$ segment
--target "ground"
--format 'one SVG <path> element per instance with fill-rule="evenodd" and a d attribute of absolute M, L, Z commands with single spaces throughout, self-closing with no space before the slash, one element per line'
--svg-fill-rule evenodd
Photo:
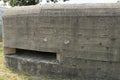
<path fill-rule="evenodd" d="M 30 80 L 28 77 L 21 74 L 17 74 L 13 72 L 5 67 L 4 62 L 3 49 L 2 44 L 0 44 L 0 80 Z"/>

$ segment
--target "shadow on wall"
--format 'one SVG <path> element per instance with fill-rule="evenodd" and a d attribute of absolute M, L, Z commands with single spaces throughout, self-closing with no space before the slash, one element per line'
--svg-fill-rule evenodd
<path fill-rule="evenodd" d="M 0 7 L 0 42 L 2 42 L 2 15 L 5 9 L 6 9 L 8 8 Z"/>

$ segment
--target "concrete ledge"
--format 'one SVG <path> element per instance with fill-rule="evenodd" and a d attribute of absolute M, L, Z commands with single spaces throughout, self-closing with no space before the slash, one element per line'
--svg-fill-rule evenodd
<path fill-rule="evenodd" d="M 57 64 L 55 62 L 55 64 L 40 62 L 40 60 L 33 61 L 35 60 L 33 59 L 31 59 L 23 57 L 11 55 L 5 55 L 6 65 L 7 67 L 12 69 L 15 70 L 25 73 L 31 74 L 35 76 L 48 76 L 52 78 L 54 80 L 54 79 L 57 80 L 56 78 L 63 80 L 63 79 L 66 80 L 95 80 L 95 79 L 100 80 L 120 80 L 120 75 L 119 73 L 120 71 L 119 66 L 120 68 L 120 63 L 107 62 L 95 61 L 85 60 L 79 59 L 65 58 L 65 65 Z M 44 80 L 44 78 L 42 79 Z"/>

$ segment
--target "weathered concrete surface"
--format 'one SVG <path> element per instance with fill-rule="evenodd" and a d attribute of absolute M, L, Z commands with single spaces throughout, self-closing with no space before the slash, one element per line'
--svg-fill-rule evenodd
<path fill-rule="evenodd" d="M 20 56 L 22 55 L 17 55 L 17 51 L 15 55 L 5 55 L 6 63 L 7 66 L 14 69 L 24 72 L 32 73 L 35 75 L 47 75 L 54 76 L 62 78 L 67 78 L 73 80 L 73 79 L 78 80 L 120 80 L 120 45 L 120 10 L 120 4 L 64 4 L 55 4 L 53 5 L 30 6 L 28 7 L 18 7 L 10 9 L 5 12 L 3 17 L 4 35 L 4 47 L 31 50 L 38 51 L 53 52 L 57 53 L 58 58 L 55 62 L 51 61 L 47 63 L 38 59 L 38 61 L 35 60 L 31 58 Z M 39 64 L 41 67 L 38 68 Z"/>

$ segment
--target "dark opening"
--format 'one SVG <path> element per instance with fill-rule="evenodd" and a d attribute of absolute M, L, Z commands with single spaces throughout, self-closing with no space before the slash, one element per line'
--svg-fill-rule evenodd
<path fill-rule="evenodd" d="M 41 61 L 39 60 L 50 61 L 58 61 L 57 58 L 57 54 L 53 52 L 46 52 L 38 51 L 28 50 L 20 49 L 16 49 L 16 54 L 15 55 L 20 57 L 28 59 L 38 60 Z"/>

